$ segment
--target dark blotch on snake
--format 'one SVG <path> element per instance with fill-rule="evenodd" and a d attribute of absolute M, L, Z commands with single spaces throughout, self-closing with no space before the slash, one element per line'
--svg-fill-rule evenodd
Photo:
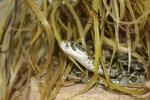
<path fill-rule="evenodd" d="M 68 42 L 65 47 L 65 48 L 69 48 Z"/>
<path fill-rule="evenodd" d="M 81 46 L 79 44 L 75 44 L 75 47 L 79 49 L 81 51 L 85 52 L 85 49 Z"/>
<path fill-rule="evenodd" d="M 129 78 L 132 82 L 136 82 L 137 78 L 138 77 L 133 76 Z"/>
<path fill-rule="evenodd" d="M 72 42 L 71 41 L 70 45 L 73 50 L 76 51 L 76 48 L 74 47 L 74 43 Z"/>

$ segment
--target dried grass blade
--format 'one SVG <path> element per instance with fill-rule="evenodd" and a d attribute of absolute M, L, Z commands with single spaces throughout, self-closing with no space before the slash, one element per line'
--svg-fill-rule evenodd
<path fill-rule="evenodd" d="M 78 29 L 78 30 L 82 44 L 84 48 L 86 48 L 85 37 L 83 33 L 83 28 L 79 18 L 77 14 L 73 8 L 67 1 L 68 0 L 65 0 L 65 3 L 68 8 L 73 16 L 76 22 Z"/>
<path fill-rule="evenodd" d="M 48 41 L 49 45 L 48 47 L 49 47 L 48 55 L 47 64 L 50 64 L 51 63 L 51 59 L 54 47 L 54 39 L 53 32 L 47 20 L 43 14 L 38 8 L 33 0 L 27 0 L 27 2 L 32 9 L 34 13 L 38 19 L 42 24 L 45 30 L 48 37 Z"/>
<path fill-rule="evenodd" d="M 125 1 L 124 0 L 120 0 L 120 19 L 121 21 L 124 17 L 125 11 Z"/>
<path fill-rule="evenodd" d="M 53 8 L 51 15 L 51 22 L 54 33 L 55 37 L 59 44 L 60 44 L 61 40 L 61 37 L 59 33 L 57 28 L 56 27 L 56 22 L 57 16 L 55 16 L 56 12 L 58 9 L 59 5 L 57 3 Z"/>
<path fill-rule="evenodd" d="M 11 13 L 13 6 L 14 8 L 14 4 L 13 0 L 7 0 L 6 3 L 7 1 L 7 5 L 4 12 L 3 13 L 3 14 L 0 25 L 0 41 L 1 41 L 4 29 L 4 25 L 6 24 L 7 18 L 9 17 L 10 11 Z"/>

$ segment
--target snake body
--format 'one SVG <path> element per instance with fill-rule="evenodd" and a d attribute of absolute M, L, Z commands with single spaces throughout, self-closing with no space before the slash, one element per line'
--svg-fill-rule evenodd
<path fill-rule="evenodd" d="M 131 67 L 133 69 L 132 73 L 128 73 L 128 71 L 124 70 L 116 65 L 111 66 L 110 67 L 108 63 L 106 66 L 106 67 L 110 77 L 112 81 L 113 82 L 119 84 L 123 84 L 136 83 L 140 83 L 145 81 L 144 71 L 142 72 L 136 68 L 134 69 L 135 66 Z M 88 56 L 88 55 L 85 49 L 80 45 L 72 41 L 62 41 L 60 44 L 61 49 L 69 56 L 76 60 L 77 61 L 88 70 L 93 72 L 94 70 L 94 59 L 91 58 L 93 57 Z M 104 74 L 101 63 L 99 63 L 99 67 L 98 72 L 100 75 L 104 75 Z"/>

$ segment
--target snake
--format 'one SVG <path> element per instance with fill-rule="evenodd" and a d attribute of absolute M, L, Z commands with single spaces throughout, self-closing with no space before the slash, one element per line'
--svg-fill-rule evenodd
<path fill-rule="evenodd" d="M 120 85 L 136 83 L 141 83 L 145 81 L 145 77 L 144 68 L 142 64 L 137 62 L 138 61 L 134 61 L 134 64 L 131 65 L 131 70 L 129 73 L 126 67 L 128 66 L 128 61 L 122 61 L 124 60 L 118 62 L 122 63 L 124 65 L 123 67 L 119 67 L 119 64 L 115 64 L 111 66 L 110 66 L 109 62 L 107 65 L 106 63 L 106 68 L 110 78 L 113 83 L 120 84 Z M 65 54 L 71 57 L 81 64 L 86 69 L 92 72 L 94 72 L 94 65 L 95 61 L 94 61 L 93 57 L 89 56 L 87 53 L 85 48 L 81 45 L 72 41 L 63 41 L 60 43 L 60 47 Z M 101 63 L 99 63 L 98 70 L 98 74 L 102 76 L 104 76 L 104 73 L 103 68 Z"/>

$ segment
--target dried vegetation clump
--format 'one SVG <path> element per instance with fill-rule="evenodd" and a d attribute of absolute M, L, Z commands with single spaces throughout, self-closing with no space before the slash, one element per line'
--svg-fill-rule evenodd
<path fill-rule="evenodd" d="M 88 77 L 87 72 L 80 70 L 76 73 L 81 73 L 85 76 L 83 78 L 88 79 L 86 87 L 78 94 L 84 93 L 97 83 L 97 79 L 100 77 L 96 73 L 99 60 L 104 65 L 105 57 L 108 55 L 104 55 L 103 51 L 108 50 L 112 52 L 111 57 L 110 63 L 112 63 L 115 56 L 119 53 L 128 53 L 129 63 L 133 57 L 137 58 L 144 66 L 146 75 L 147 75 L 147 81 L 150 77 L 149 73 L 150 61 L 150 19 L 149 15 L 150 11 L 150 0 L 0 0 L 0 99 L 7 100 L 11 98 L 11 97 L 16 98 L 21 95 L 23 90 L 30 86 L 31 91 L 33 87 L 31 80 L 34 76 L 38 83 L 35 88 L 39 87 L 40 94 L 39 98 L 42 100 L 46 98 L 49 99 L 54 99 L 61 88 L 66 81 L 67 77 L 75 67 L 76 66 L 81 67 L 74 60 L 73 62 L 60 50 L 59 45 L 62 40 L 73 41 L 80 43 L 90 52 L 90 47 L 88 43 L 90 41 L 92 46 L 94 46 L 93 52 L 95 56 L 95 66 L 96 70 L 92 77 Z M 145 93 L 149 91 L 144 85 L 144 84 L 140 87 L 134 88 L 130 87 L 122 87 L 112 83 L 109 78 L 105 69 L 105 73 L 105 77 L 103 77 L 104 86 L 109 90 L 114 91 L 119 91 L 122 93 L 129 94 L 133 96 Z M 77 80 L 73 78 L 73 79 L 68 81 L 71 83 Z M 103 65 L 103 70 L 106 67 Z"/>

